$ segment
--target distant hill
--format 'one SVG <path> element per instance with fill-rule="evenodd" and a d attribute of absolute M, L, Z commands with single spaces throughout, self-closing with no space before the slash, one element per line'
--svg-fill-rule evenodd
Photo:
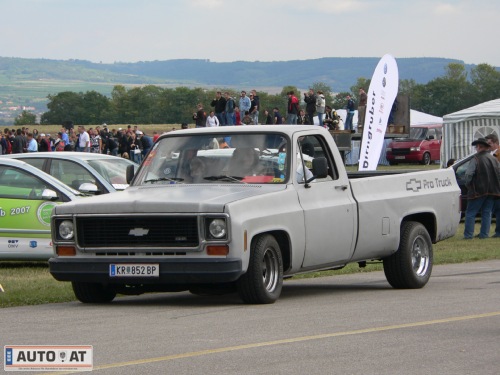
<path fill-rule="evenodd" d="M 128 63 L 117 62 L 112 64 L 93 63 L 81 60 L 67 60 L 31 59 L 0 57 L 0 101 L 20 105 L 45 106 L 47 95 L 63 91 L 85 92 L 92 89 L 108 96 L 115 84 L 131 85 L 153 84 L 166 86 L 211 87 L 245 89 L 280 88 L 290 85 L 305 89 L 315 82 L 322 82 L 330 86 L 334 92 L 349 91 L 350 86 L 354 85 L 359 77 L 370 78 L 380 58 L 337 58 L 333 57 L 305 60 L 262 62 L 239 61 L 227 63 L 190 59 Z M 400 79 L 412 79 L 419 83 L 425 83 L 445 74 L 445 68 L 450 62 L 464 63 L 459 60 L 440 58 L 397 58 Z M 468 71 L 474 65 L 466 65 Z"/>

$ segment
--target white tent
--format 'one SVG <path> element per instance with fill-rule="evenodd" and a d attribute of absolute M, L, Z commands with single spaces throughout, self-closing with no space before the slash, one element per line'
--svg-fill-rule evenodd
<path fill-rule="evenodd" d="M 472 141 L 476 139 L 487 135 L 493 133 L 500 135 L 500 99 L 495 99 L 463 110 L 443 116 L 443 142 L 441 148 L 441 161 L 444 163 L 451 158 L 455 159 L 459 159 L 468 155 L 475 151 L 471 145 Z"/>
<path fill-rule="evenodd" d="M 416 126 L 435 125 L 439 125 L 443 123 L 443 119 L 444 118 L 431 115 L 411 109 L 410 110 L 410 126 Z"/>

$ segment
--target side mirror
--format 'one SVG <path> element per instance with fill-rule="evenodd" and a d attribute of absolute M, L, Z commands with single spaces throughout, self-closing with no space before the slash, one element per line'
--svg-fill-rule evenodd
<path fill-rule="evenodd" d="M 430 135 L 429 137 L 428 135 L 428 140 L 432 140 L 436 138 L 432 135 Z"/>
<path fill-rule="evenodd" d="M 96 185 L 92 183 L 84 183 L 79 186 L 78 190 L 84 193 L 91 193 L 96 195 L 100 193 L 99 189 L 98 189 L 97 185 Z"/>
<path fill-rule="evenodd" d="M 126 169 L 126 178 L 127 184 L 130 184 L 133 179 L 135 171 L 134 170 L 134 165 L 128 165 Z"/>
<path fill-rule="evenodd" d="M 324 157 L 318 157 L 312 160 L 312 172 L 314 176 L 314 178 L 326 178 L 328 175 L 328 166 L 327 159 Z"/>
<path fill-rule="evenodd" d="M 57 194 L 54 190 L 48 189 L 44 189 L 42 192 L 42 199 L 45 200 L 50 201 L 54 201 L 58 199 L 58 195 Z"/>

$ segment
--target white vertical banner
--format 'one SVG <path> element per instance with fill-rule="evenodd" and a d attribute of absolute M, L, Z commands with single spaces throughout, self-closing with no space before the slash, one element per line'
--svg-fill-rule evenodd
<path fill-rule="evenodd" d="M 367 95 L 366 113 L 363 128 L 362 144 L 361 144 L 358 170 L 376 170 L 382 148 L 387 127 L 388 118 L 394 101 L 398 92 L 399 77 L 397 64 L 395 58 L 391 55 L 387 54 L 382 57 L 375 69 Z"/>

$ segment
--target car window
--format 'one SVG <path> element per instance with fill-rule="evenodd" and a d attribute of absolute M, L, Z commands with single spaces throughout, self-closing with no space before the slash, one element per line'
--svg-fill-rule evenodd
<path fill-rule="evenodd" d="M 472 160 L 472 158 L 471 158 L 456 168 L 456 177 L 458 181 L 463 181 L 465 177 L 465 173 L 469 165 Z"/>
<path fill-rule="evenodd" d="M 19 169 L 6 166 L 0 166 L 0 198 L 22 199 L 27 200 L 37 200 L 41 199 L 43 191 L 47 188 L 51 188 L 44 181 L 25 171 Z"/>
<path fill-rule="evenodd" d="M 78 164 L 70 161 L 62 160 L 52 160 L 50 168 L 49 174 L 63 182 L 73 188 L 78 190 L 80 186 L 84 183 L 88 183 L 97 184 L 96 179 L 85 168 Z"/>
<path fill-rule="evenodd" d="M 298 138 L 298 146 L 302 153 L 303 154 L 297 153 L 297 163 L 298 165 L 296 173 L 296 178 L 299 183 L 304 183 L 302 163 L 301 159 L 303 156 L 306 169 L 305 174 L 306 178 L 312 177 L 311 167 L 312 169 L 312 162 L 315 158 L 322 157 L 326 158 L 328 166 L 329 175 L 324 178 L 313 180 L 317 182 L 330 181 L 338 178 L 334 164 L 325 141 L 321 136 L 309 136 Z"/>
<path fill-rule="evenodd" d="M 161 139 L 157 142 L 144 162 L 134 180 L 136 185 L 144 184 L 179 183 L 187 184 L 240 183 L 279 184 L 286 183 L 288 176 L 287 150 L 290 142 L 281 135 L 272 133 L 252 134 L 232 134 L 228 128 L 228 133 L 213 135 L 186 135 Z"/>
<path fill-rule="evenodd" d="M 41 170 L 43 170 L 43 166 L 46 160 L 47 159 L 41 158 L 23 158 L 19 160 L 21 160 Z"/>
<path fill-rule="evenodd" d="M 88 163 L 90 165 L 107 181 L 112 185 L 121 184 L 127 184 L 126 177 L 126 169 L 130 164 L 124 159 L 116 158 L 111 160 L 107 159 L 89 160 Z"/>

